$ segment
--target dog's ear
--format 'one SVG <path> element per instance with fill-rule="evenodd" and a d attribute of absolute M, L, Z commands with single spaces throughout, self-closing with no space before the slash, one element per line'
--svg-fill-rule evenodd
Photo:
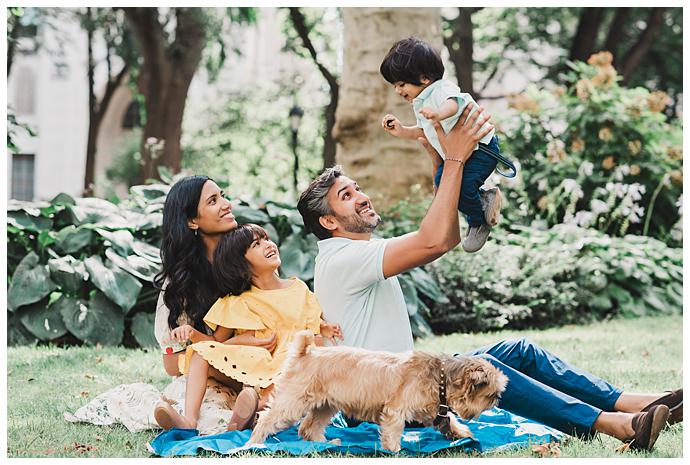
<path fill-rule="evenodd" d="M 469 392 L 476 392 L 481 390 L 485 388 L 489 383 L 488 374 L 481 366 L 471 372 L 470 377 L 470 381 Z"/>

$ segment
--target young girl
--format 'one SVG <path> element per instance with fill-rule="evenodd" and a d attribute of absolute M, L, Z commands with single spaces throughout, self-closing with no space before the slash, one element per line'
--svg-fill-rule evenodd
<path fill-rule="evenodd" d="M 380 66 L 380 72 L 389 83 L 393 84 L 397 93 L 412 105 L 417 122 L 416 126 L 403 126 L 395 116 L 388 114 L 382 119 L 382 126 L 391 135 L 406 139 L 416 140 L 425 137 L 442 159 L 435 163 L 434 185 L 438 187 L 443 169 L 443 162 L 449 154 L 444 154 L 434 127 L 434 123 L 439 123 L 446 134 L 455 125 L 466 105 L 473 105 L 470 115 L 479 107 L 470 94 L 461 92 L 460 88 L 449 80 L 443 80 L 444 66 L 438 52 L 420 39 L 410 37 L 394 44 Z M 498 222 L 501 205 L 501 191 L 496 187 L 484 191 L 481 187 L 500 161 L 513 170 L 511 177 L 515 175 L 514 165 L 500 154 L 496 133 L 492 129 L 482 140 L 465 165 L 458 208 L 466 217 L 470 228 L 461 247 L 468 252 L 476 252 L 485 244 L 491 229 Z"/>
<path fill-rule="evenodd" d="M 204 394 L 209 365 L 246 386 L 238 396 L 227 430 L 244 429 L 252 425 L 257 411 L 264 407 L 273 386 L 273 381 L 279 374 L 286 357 L 289 344 L 296 333 L 307 328 L 322 338 L 326 337 L 334 343 L 336 338 L 342 339 L 340 327 L 326 323 L 321 318 L 321 308 L 306 284 L 297 278 L 283 279 L 277 274 L 281 263 L 278 248 L 262 227 L 247 223 L 228 233 L 222 238 L 215 251 L 213 265 L 216 280 L 225 296 L 216 301 L 204 318 L 205 323 L 214 330 L 215 341 L 203 341 L 188 346 L 185 358 L 181 360 L 181 371 L 188 374 L 184 416 L 166 403 L 160 403 L 155 412 L 156 419 L 162 428 L 195 428 Z M 268 348 L 258 347 L 257 341 L 262 342 L 273 341 Z M 233 345 L 224 344 L 234 333 Z"/>

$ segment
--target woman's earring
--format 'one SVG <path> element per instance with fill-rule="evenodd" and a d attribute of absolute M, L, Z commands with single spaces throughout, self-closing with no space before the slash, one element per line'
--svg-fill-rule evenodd
<path fill-rule="evenodd" d="M 198 229 L 195 229 L 194 232 L 195 237 L 198 236 Z"/>

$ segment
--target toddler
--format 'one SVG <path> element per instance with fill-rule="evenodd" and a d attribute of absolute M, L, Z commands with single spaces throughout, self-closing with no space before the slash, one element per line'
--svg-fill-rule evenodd
<path fill-rule="evenodd" d="M 392 84 L 399 95 L 412 104 L 417 122 L 416 126 L 403 126 L 395 116 L 388 114 L 383 118 L 382 126 L 390 135 L 414 140 L 424 136 L 444 161 L 446 156 L 443 151 L 433 125 L 438 121 L 446 134 L 455 125 L 464 108 L 469 104 L 473 105 L 470 115 L 479 108 L 470 94 L 461 92 L 460 88 L 448 80 L 443 79 L 444 66 L 438 52 L 424 42 L 413 36 L 395 43 L 380 65 L 380 72 L 387 81 Z M 458 208 L 466 217 L 469 227 L 462 245 L 465 252 L 476 252 L 482 248 L 488 237 L 492 226 L 496 225 L 500 217 L 502 195 L 498 187 L 485 190 L 481 187 L 497 166 L 498 161 L 512 169 L 512 174 L 499 173 L 509 177 L 515 176 L 515 168 L 510 161 L 501 156 L 495 131 L 491 130 L 482 140 L 465 164 Z M 443 169 L 442 160 L 434 175 L 434 185 L 438 187 Z"/>

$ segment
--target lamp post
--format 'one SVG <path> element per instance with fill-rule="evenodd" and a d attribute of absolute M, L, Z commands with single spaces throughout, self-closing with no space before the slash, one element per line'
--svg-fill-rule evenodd
<path fill-rule="evenodd" d="M 297 192 L 297 187 L 298 179 L 297 181 L 299 166 L 299 160 L 297 151 L 298 135 L 298 130 L 304 113 L 303 109 L 295 104 L 292 107 L 289 112 L 289 122 L 292 135 L 291 144 L 294 158 L 293 173 L 293 187 L 296 194 Z"/>

